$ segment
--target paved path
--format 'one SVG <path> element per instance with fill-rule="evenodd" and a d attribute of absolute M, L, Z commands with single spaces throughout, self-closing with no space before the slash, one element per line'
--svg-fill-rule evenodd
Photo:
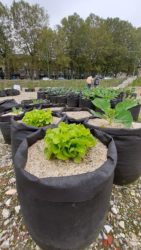
<path fill-rule="evenodd" d="M 137 77 L 138 76 L 133 76 L 128 78 L 124 81 L 124 82 L 116 87 L 114 88 L 116 89 L 120 88 L 124 88 L 131 84 Z"/>

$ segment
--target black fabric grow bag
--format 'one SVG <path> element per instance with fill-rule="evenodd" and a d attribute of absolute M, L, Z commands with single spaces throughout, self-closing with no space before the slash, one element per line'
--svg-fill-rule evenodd
<path fill-rule="evenodd" d="M 67 98 L 64 94 L 64 97 L 63 95 L 61 96 L 57 96 L 57 104 L 59 104 L 66 105 L 67 103 Z"/>
<path fill-rule="evenodd" d="M 38 103 L 36 104 L 35 102 L 35 105 L 33 101 L 38 99 L 33 99 L 31 100 L 23 100 L 21 101 L 22 107 L 26 109 L 27 110 L 33 109 L 34 108 L 38 108 L 36 109 L 42 108 L 43 104 L 46 105 L 50 103 L 46 100 L 46 101 L 43 102 L 45 103 Z"/>
<path fill-rule="evenodd" d="M 94 109 L 94 106 L 91 100 L 90 99 L 82 98 L 84 97 L 79 97 L 79 107 L 84 108 Z"/>
<path fill-rule="evenodd" d="M 79 105 L 79 95 L 70 94 L 72 95 L 68 95 L 67 98 L 67 106 L 70 107 L 78 107 Z"/>
<path fill-rule="evenodd" d="M 13 99 L 8 99 L 10 100 L 5 100 L 0 102 L 0 113 L 2 113 L 7 111 L 13 108 L 14 107 L 15 107 L 19 104 Z"/>
<path fill-rule="evenodd" d="M 12 117 L 11 122 L 11 139 L 12 153 L 12 157 L 13 159 L 18 147 L 21 143 L 26 137 L 40 129 L 42 129 L 41 128 L 30 126 L 27 125 L 21 122 L 18 122 L 19 119 L 20 121 L 22 117 Z M 61 116 L 61 114 L 56 114 L 56 113 L 52 115 L 59 117 L 61 119 L 60 122 L 66 120 L 66 116 Z M 48 128 L 52 128 L 56 126 L 58 126 L 54 124 L 51 124 L 45 127 L 42 127 L 43 130 L 46 130 Z"/>
<path fill-rule="evenodd" d="M 25 92 L 35 92 L 35 88 L 27 88 L 26 87 Z"/>
<path fill-rule="evenodd" d="M 6 89 L 5 91 L 7 96 L 15 96 L 20 94 L 20 91 L 19 90 L 11 89 Z"/>
<path fill-rule="evenodd" d="M 122 102 L 122 100 L 119 96 L 119 98 L 115 98 L 110 101 L 111 105 L 111 109 L 112 107 L 114 109 L 118 103 Z"/>
<path fill-rule="evenodd" d="M 9 115 L 6 115 L 8 116 L 0 116 L 0 127 L 3 137 L 5 141 L 5 143 L 10 144 L 11 144 L 11 117 L 13 116 Z M 23 117 L 23 113 L 22 115 L 20 115 L 14 116 L 18 119 Z"/>
<path fill-rule="evenodd" d="M 32 237 L 41 248 L 45 250 L 54 250 L 61 249 L 59 250 L 81 249 L 91 243 L 97 236 L 104 222 L 105 216 L 109 206 L 109 202 L 112 188 L 114 171 L 116 163 L 116 149 L 113 140 L 107 135 L 101 132 L 94 130 L 92 131 L 95 136 L 99 138 L 102 142 L 108 146 L 108 159 L 101 167 L 94 172 L 71 176 L 62 177 L 38 178 L 24 170 L 26 164 L 28 152 L 28 147 L 38 140 L 44 137 L 44 130 L 40 130 L 22 142 L 18 149 L 14 159 L 15 170 L 18 195 L 21 206 L 21 210 L 24 218 L 24 221 Z"/>
<path fill-rule="evenodd" d="M 50 101 L 51 103 L 56 104 L 57 104 L 57 95 L 46 95 L 46 96 Z"/>
<path fill-rule="evenodd" d="M 10 121 L 4 121 L 6 122 L 2 121 L 4 122 L 0 122 L 0 126 L 1 132 L 3 136 L 4 140 L 6 144 L 11 144 L 11 126 Z"/>
<path fill-rule="evenodd" d="M 131 112 L 134 122 L 135 121 L 137 121 L 139 116 L 140 110 L 141 105 L 140 104 L 136 106 L 131 108 L 131 109 L 128 110 Z"/>
<path fill-rule="evenodd" d="M 117 154 L 118 158 L 117 165 L 115 171 L 114 185 L 115 184 L 120 185 L 124 185 L 129 184 L 133 182 L 139 178 L 141 174 L 141 129 L 126 129 L 106 128 L 102 128 L 95 126 L 89 125 L 87 121 L 83 123 L 85 124 L 85 126 L 91 129 L 92 128 L 98 129 L 107 133 L 111 136 L 113 137 L 117 150 Z"/>
<path fill-rule="evenodd" d="M 45 91 L 38 91 L 37 94 L 37 99 L 46 99 L 46 96 Z"/>
<path fill-rule="evenodd" d="M 16 89 L 13 89 L 13 96 L 15 96 L 20 95 L 20 91 Z"/>
<path fill-rule="evenodd" d="M 5 97 L 6 95 L 6 94 L 5 90 L 1 90 L 0 93 L 0 97 Z"/>
<path fill-rule="evenodd" d="M 75 107 L 66 107 L 62 110 L 62 114 L 63 113 L 70 111 L 74 112 L 85 111 L 89 112 L 91 117 L 93 117 L 93 114 L 92 114 L 90 109 L 88 108 L 83 108 L 77 107 L 79 108 Z M 88 117 L 77 119 L 73 118 L 68 115 L 66 115 L 66 119 L 68 123 L 83 123 L 87 118 Z"/>

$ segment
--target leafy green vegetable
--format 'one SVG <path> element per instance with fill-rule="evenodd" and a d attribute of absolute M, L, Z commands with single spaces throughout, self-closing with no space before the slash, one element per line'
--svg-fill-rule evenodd
<path fill-rule="evenodd" d="M 82 96 L 86 98 L 90 98 L 92 100 L 97 97 L 100 97 L 106 99 L 113 99 L 115 98 L 120 94 L 121 90 L 117 89 L 108 88 L 100 87 L 96 87 L 98 88 L 87 89 L 89 88 L 84 88 L 82 91 Z"/>
<path fill-rule="evenodd" d="M 122 102 L 118 103 L 114 109 L 111 108 L 110 100 L 100 99 L 101 98 L 97 98 L 95 99 L 94 99 L 93 103 L 97 108 L 101 109 L 104 113 L 105 114 L 102 114 L 98 112 L 92 111 L 97 117 L 103 118 L 109 121 L 109 124 L 112 124 L 113 122 L 120 123 L 124 124 L 125 127 L 130 127 L 133 121 L 133 119 L 131 113 L 127 110 L 137 105 L 137 101 L 133 99 L 127 99 Z"/>
<path fill-rule="evenodd" d="M 32 104 L 43 104 L 44 102 L 44 100 L 40 99 L 34 99 L 36 100 L 32 100 Z"/>
<path fill-rule="evenodd" d="M 53 157 L 61 160 L 65 160 L 72 159 L 77 163 L 78 163 L 83 159 L 89 148 L 94 147 L 96 144 L 96 140 L 92 135 L 89 129 L 85 128 L 84 125 L 80 124 L 66 124 L 62 122 L 61 122 L 58 127 L 53 129 L 49 129 L 46 131 L 46 135 L 44 139 L 45 144 L 45 148 L 44 152 L 47 159 L 53 158 Z"/>
<path fill-rule="evenodd" d="M 135 88 L 127 88 L 129 87 L 123 89 L 126 96 L 126 97 L 131 98 L 133 98 L 135 93 Z"/>
<path fill-rule="evenodd" d="M 116 98 L 119 94 L 119 90 L 108 88 L 104 88 L 100 87 L 98 88 L 94 88 L 93 91 L 92 90 L 94 96 L 96 97 L 100 97 L 106 99 L 112 99 Z"/>
<path fill-rule="evenodd" d="M 52 114 L 50 109 L 46 110 L 42 110 L 34 109 L 34 110 L 27 112 L 24 116 L 22 120 L 22 122 L 28 125 L 37 127 L 41 127 L 51 124 L 51 123 L 53 119 Z"/>
<path fill-rule="evenodd" d="M 23 112 L 22 108 L 17 108 L 13 107 L 12 109 L 12 113 L 16 114 L 17 115 Z"/>

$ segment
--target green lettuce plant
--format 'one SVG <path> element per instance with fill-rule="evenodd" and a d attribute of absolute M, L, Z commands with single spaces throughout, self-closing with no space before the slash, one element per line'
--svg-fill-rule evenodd
<path fill-rule="evenodd" d="M 127 99 L 122 102 L 118 103 L 114 109 L 111 108 L 110 100 L 103 99 L 97 98 L 95 99 L 94 99 L 93 103 L 95 106 L 103 111 L 103 114 L 98 112 L 92 111 L 94 115 L 95 115 L 98 117 L 103 118 L 109 121 L 109 124 L 112 124 L 113 122 L 117 123 L 121 123 L 124 124 L 125 127 L 131 127 L 133 120 L 131 113 L 127 110 L 137 105 L 137 101 L 134 99 Z"/>
<path fill-rule="evenodd" d="M 27 112 L 26 113 L 23 118 L 22 121 L 24 123 L 30 126 L 41 127 L 46 126 L 50 124 L 51 124 L 52 120 L 53 120 L 52 113 L 50 109 L 46 110 L 42 110 L 34 109 L 34 110 Z"/>
<path fill-rule="evenodd" d="M 85 128 L 84 125 L 80 124 L 66 124 L 62 122 L 61 122 L 57 128 L 49 129 L 46 131 L 46 135 L 44 139 L 45 147 L 44 153 L 45 152 L 46 159 L 56 158 L 64 161 L 69 159 L 73 159 L 75 163 L 81 163 L 79 162 L 83 159 L 87 152 L 89 148 L 94 147 L 96 144 L 96 140 L 92 135 L 89 129 Z"/>

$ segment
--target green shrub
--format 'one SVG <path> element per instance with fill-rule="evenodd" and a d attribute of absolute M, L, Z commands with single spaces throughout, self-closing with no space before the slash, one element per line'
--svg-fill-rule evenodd
<path fill-rule="evenodd" d="M 52 120 L 53 120 L 52 113 L 50 109 L 46 110 L 42 110 L 34 109 L 34 110 L 27 112 L 26 113 L 21 121 L 27 125 L 31 126 L 40 127 L 46 126 L 50 124 L 51 124 Z"/>
<path fill-rule="evenodd" d="M 75 161 L 74 162 L 78 163 L 83 159 L 89 148 L 94 147 L 96 144 L 96 140 L 91 134 L 89 129 L 85 128 L 84 125 L 80 124 L 69 124 L 69 125 L 62 122 L 57 128 L 49 129 L 46 131 L 46 135 L 44 139 L 45 145 L 45 155 L 47 159 L 54 158 L 60 159 L 61 160 L 65 160 L 72 159 Z"/>

